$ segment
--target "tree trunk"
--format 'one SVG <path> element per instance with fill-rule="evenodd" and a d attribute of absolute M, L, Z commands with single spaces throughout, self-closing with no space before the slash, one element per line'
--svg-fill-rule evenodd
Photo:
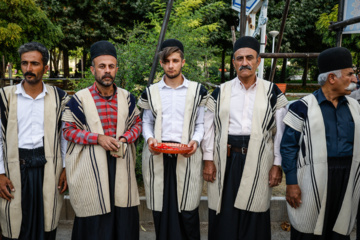
<path fill-rule="evenodd" d="M 64 77 L 68 78 L 69 76 L 70 78 L 69 64 L 69 60 L 68 49 L 65 49 L 61 52 L 63 52 L 63 65 Z"/>
<path fill-rule="evenodd" d="M 280 81 L 280 83 L 285 83 L 286 75 L 287 59 L 288 58 L 283 58 L 283 62 L 281 74 Z"/>
<path fill-rule="evenodd" d="M 63 52 L 63 66 L 64 76 L 65 78 L 69 78 L 70 77 L 69 66 L 69 60 L 68 49 L 65 49 L 61 52 Z M 63 89 L 68 89 L 68 80 L 63 80 Z"/>
<path fill-rule="evenodd" d="M 230 79 L 236 78 L 235 77 L 236 74 L 234 74 L 234 69 L 235 71 L 232 60 L 233 59 L 233 55 L 232 53 L 230 60 Z"/>
<path fill-rule="evenodd" d="M 87 60 L 87 53 L 84 48 L 83 52 L 82 61 L 81 69 L 82 77 L 83 79 L 85 76 L 85 72 Z"/>
<path fill-rule="evenodd" d="M 304 70 L 302 78 L 302 85 L 303 87 L 306 86 L 306 82 L 308 71 L 308 66 L 309 60 L 307 57 Z"/>
<path fill-rule="evenodd" d="M 225 57 L 226 49 L 224 48 L 222 52 L 222 58 L 221 73 L 221 83 L 224 83 L 225 81 Z"/>

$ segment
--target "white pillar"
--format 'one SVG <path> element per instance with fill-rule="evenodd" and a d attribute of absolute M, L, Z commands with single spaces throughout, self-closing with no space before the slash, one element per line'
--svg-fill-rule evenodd
<path fill-rule="evenodd" d="M 261 28 L 260 48 L 260 53 L 264 53 L 265 51 L 265 44 L 266 32 L 266 28 L 267 24 L 265 23 Z M 261 17 L 261 19 L 259 19 L 258 24 L 261 24 L 261 20 L 263 20 L 267 19 L 267 12 L 268 4 L 268 0 L 265 0 L 261 9 L 260 17 L 259 18 Z M 264 60 L 266 59 L 261 59 L 261 62 L 258 68 L 258 77 L 262 79 L 263 79 L 264 69 Z"/>

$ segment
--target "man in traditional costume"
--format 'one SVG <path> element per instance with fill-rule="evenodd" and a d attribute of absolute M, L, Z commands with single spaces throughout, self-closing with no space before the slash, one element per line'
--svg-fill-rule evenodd
<path fill-rule="evenodd" d="M 320 74 L 318 78 L 320 89 L 292 104 L 284 120 L 286 126 L 281 144 L 282 164 L 286 177 L 286 197 L 288 204 L 288 213 L 292 227 L 291 240 L 335 240 L 350 239 L 349 235 L 354 225 L 359 201 L 360 189 L 359 172 L 360 150 L 360 107 L 357 101 L 347 96 L 356 86 L 356 79 L 352 65 L 352 55 L 346 48 L 335 47 L 323 51 L 318 58 L 318 65 Z"/>
<path fill-rule="evenodd" d="M 36 42 L 32 42 L 22 45 L 18 50 L 21 60 L 21 68 L 25 79 L 19 84 L 0 89 L 1 130 L 0 145 L 0 217 L 3 239 L 40 240 L 55 240 L 63 199 L 62 193 L 67 189 L 64 160 L 67 142 L 62 137 L 62 127 L 61 116 L 67 100 L 67 94 L 58 88 L 44 84 L 42 80 L 43 75 L 47 72 L 49 55 L 45 46 Z"/>
<path fill-rule="evenodd" d="M 139 101 L 138 106 L 144 109 L 143 122 L 144 126 L 143 135 L 145 139 L 142 162 L 143 166 L 143 176 L 146 194 L 147 207 L 153 211 L 153 215 L 157 240 L 200 239 L 200 225 L 198 208 L 203 185 L 202 170 L 202 154 L 199 146 L 204 134 L 203 126 L 204 106 L 207 94 L 207 90 L 199 83 L 187 80 L 181 72 L 185 63 L 183 43 L 175 39 L 168 39 L 161 44 L 160 63 L 165 73 L 161 81 L 146 88 Z M 187 154 L 160 154 L 151 150 L 150 145 L 156 145 L 160 142 L 172 142 L 186 144 L 192 148 L 191 152 Z"/>
<path fill-rule="evenodd" d="M 91 70 L 96 80 L 93 85 L 76 93 L 67 105 L 62 118 L 65 122 L 64 135 L 69 142 L 66 158 L 67 174 L 68 179 L 70 200 L 76 215 L 73 228 L 72 239 L 100 240 L 130 240 L 139 239 L 139 216 L 138 212 L 139 198 L 135 172 L 135 141 L 141 133 L 142 125 L 134 96 L 127 91 L 117 87 L 114 83 L 117 70 L 117 56 L 115 47 L 109 41 L 100 41 L 93 44 L 90 49 L 92 65 Z"/>
<path fill-rule="evenodd" d="M 233 50 L 234 54 L 233 63 L 237 73 L 237 77 L 215 89 L 209 98 L 207 104 L 208 110 L 205 114 L 205 134 L 202 146 L 204 154 L 204 179 L 208 181 L 209 227 L 208 239 L 264 240 L 271 239 L 270 222 L 270 200 L 272 187 L 278 185 L 281 181 L 282 171 L 280 167 L 281 159 L 279 148 L 283 127 L 282 120 L 286 113 L 287 99 L 275 84 L 256 77 L 255 72 L 261 60 L 259 56 L 260 44 L 254 37 L 242 37 L 235 42 Z"/>

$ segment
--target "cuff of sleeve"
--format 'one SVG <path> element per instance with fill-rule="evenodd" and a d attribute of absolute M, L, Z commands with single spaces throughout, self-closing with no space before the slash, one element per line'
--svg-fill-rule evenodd
<path fill-rule="evenodd" d="M 89 144 L 94 144 L 94 145 L 98 144 L 98 138 L 99 134 L 97 133 L 90 133 L 89 136 L 88 140 Z"/>
<path fill-rule="evenodd" d="M 204 152 L 203 155 L 203 160 L 208 160 L 213 161 L 213 153 L 211 152 Z"/>
<path fill-rule="evenodd" d="M 198 145 L 198 147 L 200 147 L 200 143 L 202 139 L 201 138 L 196 136 L 195 134 L 192 139 L 192 140 L 197 141 Z"/>
<path fill-rule="evenodd" d="M 297 171 L 296 169 L 287 173 L 286 174 L 286 183 L 287 185 L 291 185 L 298 184 L 297 177 Z"/>
<path fill-rule="evenodd" d="M 128 141 L 129 143 L 129 137 L 127 135 L 123 135 L 119 137 L 119 141 L 121 138 L 125 138 L 127 143 Z"/>
<path fill-rule="evenodd" d="M 275 157 L 274 160 L 273 165 L 281 166 L 282 160 L 282 158 L 280 157 Z"/>

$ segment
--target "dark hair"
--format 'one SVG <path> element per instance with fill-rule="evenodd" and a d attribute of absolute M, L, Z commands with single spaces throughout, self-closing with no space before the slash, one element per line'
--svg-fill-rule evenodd
<path fill-rule="evenodd" d="M 36 42 L 28 42 L 30 43 L 25 43 L 25 44 L 19 47 L 18 52 L 21 59 L 22 54 L 32 51 L 37 51 L 41 53 L 42 55 L 42 61 L 45 67 L 45 65 L 47 65 L 49 59 L 49 55 L 48 50 L 43 44 Z"/>
<path fill-rule="evenodd" d="M 172 54 L 176 52 L 180 53 L 181 60 L 182 59 L 184 59 L 184 54 L 180 49 L 179 47 L 167 47 L 165 48 L 160 52 L 159 53 L 160 60 L 163 62 L 165 62 L 168 57 Z"/>

